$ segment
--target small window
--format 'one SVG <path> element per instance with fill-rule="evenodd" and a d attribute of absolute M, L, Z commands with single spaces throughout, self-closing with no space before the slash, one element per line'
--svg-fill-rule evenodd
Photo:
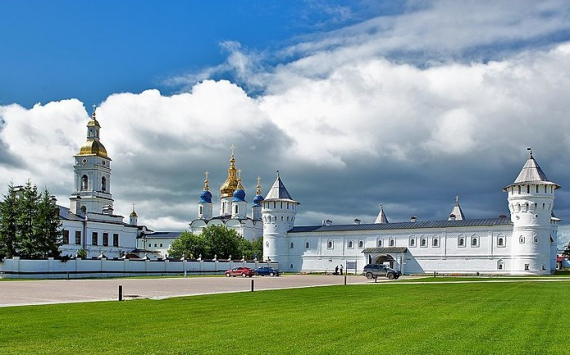
<path fill-rule="evenodd" d="M 460 247 L 464 247 L 465 245 L 465 239 L 463 237 L 459 237 L 458 240 L 458 246 Z"/>
<path fill-rule="evenodd" d="M 106 192 L 107 188 L 107 182 L 106 177 L 102 177 L 101 182 L 101 190 L 104 192 Z"/>
<path fill-rule="evenodd" d="M 427 246 L 427 242 L 426 238 L 421 238 L 421 247 L 425 247 Z"/>
<path fill-rule="evenodd" d="M 267 242 L 265 243 L 266 247 L 269 247 L 269 241 L 265 241 Z"/>
<path fill-rule="evenodd" d="M 114 247 L 118 247 L 119 245 L 119 235 L 117 234 L 113 234 L 113 245 Z"/>
<path fill-rule="evenodd" d="M 535 235 L 533 239 L 533 241 L 535 244 L 538 243 L 538 237 Z"/>
<path fill-rule="evenodd" d="M 525 242 L 525 237 L 521 235 L 519 238 L 519 242 L 520 244 L 524 244 Z"/>
<path fill-rule="evenodd" d="M 96 246 L 97 244 L 98 246 L 98 236 L 97 232 L 93 232 L 92 235 L 92 245 Z"/>
<path fill-rule="evenodd" d="M 108 233 L 103 233 L 103 246 L 108 246 L 109 243 L 107 242 L 109 242 Z"/>
<path fill-rule="evenodd" d="M 333 241 L 328 241 L 327 246 L 328 249 L 332 249 L 334 248 L 334 244 Z"/>
<path fill-rule="evenodd" d="M 479 245 L 479 238 L 477 237 L 472 237 L 471 240 L 471 246 L 474 247 L 478 247 Z"/>
<path fill-rule="evenodd" d="M 363 248 L 364 244 L 364 242 L 363 241 L 359 241 L 358 246 L 359 248 Z"/>
<path fill-rule="evenodd" d="M 414 238 L 410 238 L 409 242 L 409 246 L 411 247 L 415 247 L 415 240 Z"/>
<path fill-rule="evenodd" d="M 290 244 L 290 249 L 293 249 L 294 248 L 294 244 L 292 241 Z"/>
<path fill-rule="evenodd" d="M 81 190 L 87 190 L 88 188 L 88 177 L 85 175 L 83 175 L 81 179 Z"/>
<path fill-rule="evenodd" d="M 380 238 L 377 243 L 378 248 L 379 247 L 382 247 L 382 241 Z"/>
<path fill-rule="evenodd" d="M 525 264 L 524 270 L 528 271 L 529 269 L 530 271 L 530 264 Z"/>
<path fill-rule="evenodd" d="M 158 246 L 163 247 L 163 244 L 162 243 Z"/>
<path fill-rule="evenodd" d="M 348 248 L 353 248 L 353 241 L 349 241 L 348 244 Z"/>
<path fill-rule="evenodd" d="M 75 243 L 76 245 L 80 245 L 81 243 L 81 231 L 75 231 Z"/>
<path fill-rule="evenodd" d="M 505 246 L 504 239 L 503 237 L 499 237 L 498 240 L 497 244 L 499 247 L 503 247 Z"/>
<path fill-rule="evenodd" d="M 395 245 L 395 240 L 394 239 L 390 239 L 390 243 L 389 241 L 390 245 L 389 243 L 390 247 L 396 246 Z"/>
<path fill-rule="evenodd" d="M 203 206 L 199 206 L 199 214 L 202 215 L 203 213 Z"/>
<path fill-rule="evenodd" d="M 433 247 L 439 247 L 439 242 L 438 238 L 433 238 L 432 243 Z"/>
<path fill-rule="evenodd" d="M 308 242 L 305 243 L 305 248 L 308 249 L 310 248 L 310 243 Z"/>
<path fill-rule="evenodd" d="M 546 267 L 543 263 L 542 265 L 542 270 L 545 271 L 546 269 Z"/>
<path fill-rule="evenodd" d="M 63 241 L 62 239 L 63 244 L 69 244 L 69 230 L 63 230 Z"/>

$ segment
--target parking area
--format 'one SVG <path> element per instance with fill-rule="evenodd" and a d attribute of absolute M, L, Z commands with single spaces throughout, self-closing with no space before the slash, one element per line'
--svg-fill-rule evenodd
<path fill-rule="evenodd" d="M 345 276 L 323 275 L 285 275 L 280 277 L 256 276 L 252 278 L 202 277 L 146 279 L 142 278 L 120 279 L 48 280 L 0 281 L 0 307 L 62 303 L 108 301 L 119 299 L 119 285 L 122 289 L 122 295 L 124 300 L 143 298 L 159 299 L 164 298 L 195 295 L 238 292 L 250 292 L 253 286 L 254 291 L 336 285 L 343 285 L 345 281 Z M 351 275 L 346 277 L 346 284 L 357 284 L 374 283 L 374 280 L 368 280 L 362 276 Z M 388 280 L 378 278 L 379 283 Z"/>

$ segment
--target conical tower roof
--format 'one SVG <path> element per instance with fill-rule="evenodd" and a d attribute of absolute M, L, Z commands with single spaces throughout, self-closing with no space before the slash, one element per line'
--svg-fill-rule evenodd
<path fill-rule="evenodd" d="M 456 196 L 456 199 L 454 207 L 453 207 L 448 220 L 453 220 L 451 219 L 460 220 L 464 220 L 466 219 L 464 214 L 459 204 L 458 200 L 459 200 L 458 196 Z"/>
<path fill-rule="evenodd" d="M 529 157 L 519 174 L 513 183 L 506 187 L 518 185 L 533 183 L 537 183 L 549 185 L 554 185 L 557 190 L 561 186 L 548 180 L 548 179 L 534 158 L 532 154 L 532 149 L 528 147 Z"/>
<path fill-rule="evenodd" d="M 270 190 L 266 196 L 265 201 L 274 201 L 276 200 L 294 202 L 298 204 L 300 203 L 294 200 L 293 200 L 280 178 L 279 171 L 277 173 L 277 178 Z"/>
<path fill-rule="evenodd" d="M 383 209 L 383 207 L 381 203 L 380 206 L 380 210 L 378 215 L 374 223 L 377 224 L 385 224 L 389 223 L 389 222 Z"/>

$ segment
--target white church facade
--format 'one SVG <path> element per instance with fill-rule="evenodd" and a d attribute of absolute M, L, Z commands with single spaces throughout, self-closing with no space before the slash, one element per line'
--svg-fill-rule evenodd
<path fill-rule="evenodd" d="M 443 273 L 448 274 L 492 274 L 539 275 L 552 273 L 556 267 L 558 218 L 553 215 L 554 194 L 559 185 L 548 180 L 529 150 L 529 157 L 515 181 L 504 188 L 511 216 L 485 219 L 466 219 L 458 203 L 454 207 L 448 220 L 436 221 L 418 221 L 414 218 L 408 222 L 389 223 L 382 208 L 374 224 L 366 224 L 336 225 L 327 222 L 314 226 L 295 226 L 295 217 L 299 203 L 293 199 L 278 176 L 262 204 L 264 248 L 263 257 L 279 264 L 280 270 L 294 272 L 309 272 L 332 271 L 338 264 L 360 273 L 366 263 L 385 263 L 405 274 Z"/>

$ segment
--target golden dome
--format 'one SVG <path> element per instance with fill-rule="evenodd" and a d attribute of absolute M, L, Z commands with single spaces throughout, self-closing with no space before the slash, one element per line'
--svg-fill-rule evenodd
<path fill-rule="evenodd" d="M 103 144 L 98 141 L 92 140 L 88 140 L 80 149 L 79 156 L 88 155 L 93 155 L 108 158 L 107 152 Z"/>
<path fill-rule="evenodd" d="M 230 161 L 230 166 L 228 170 L 228 176 L 226 180 L 222 185 L 220 189 L 221 195 L 222 198 L 227 197 L 232 197 L 238 185 L 237 171 L 235 165 L 235 161 L 234 150 L 235 148 L 232 144 L 232 153 Z"/>

